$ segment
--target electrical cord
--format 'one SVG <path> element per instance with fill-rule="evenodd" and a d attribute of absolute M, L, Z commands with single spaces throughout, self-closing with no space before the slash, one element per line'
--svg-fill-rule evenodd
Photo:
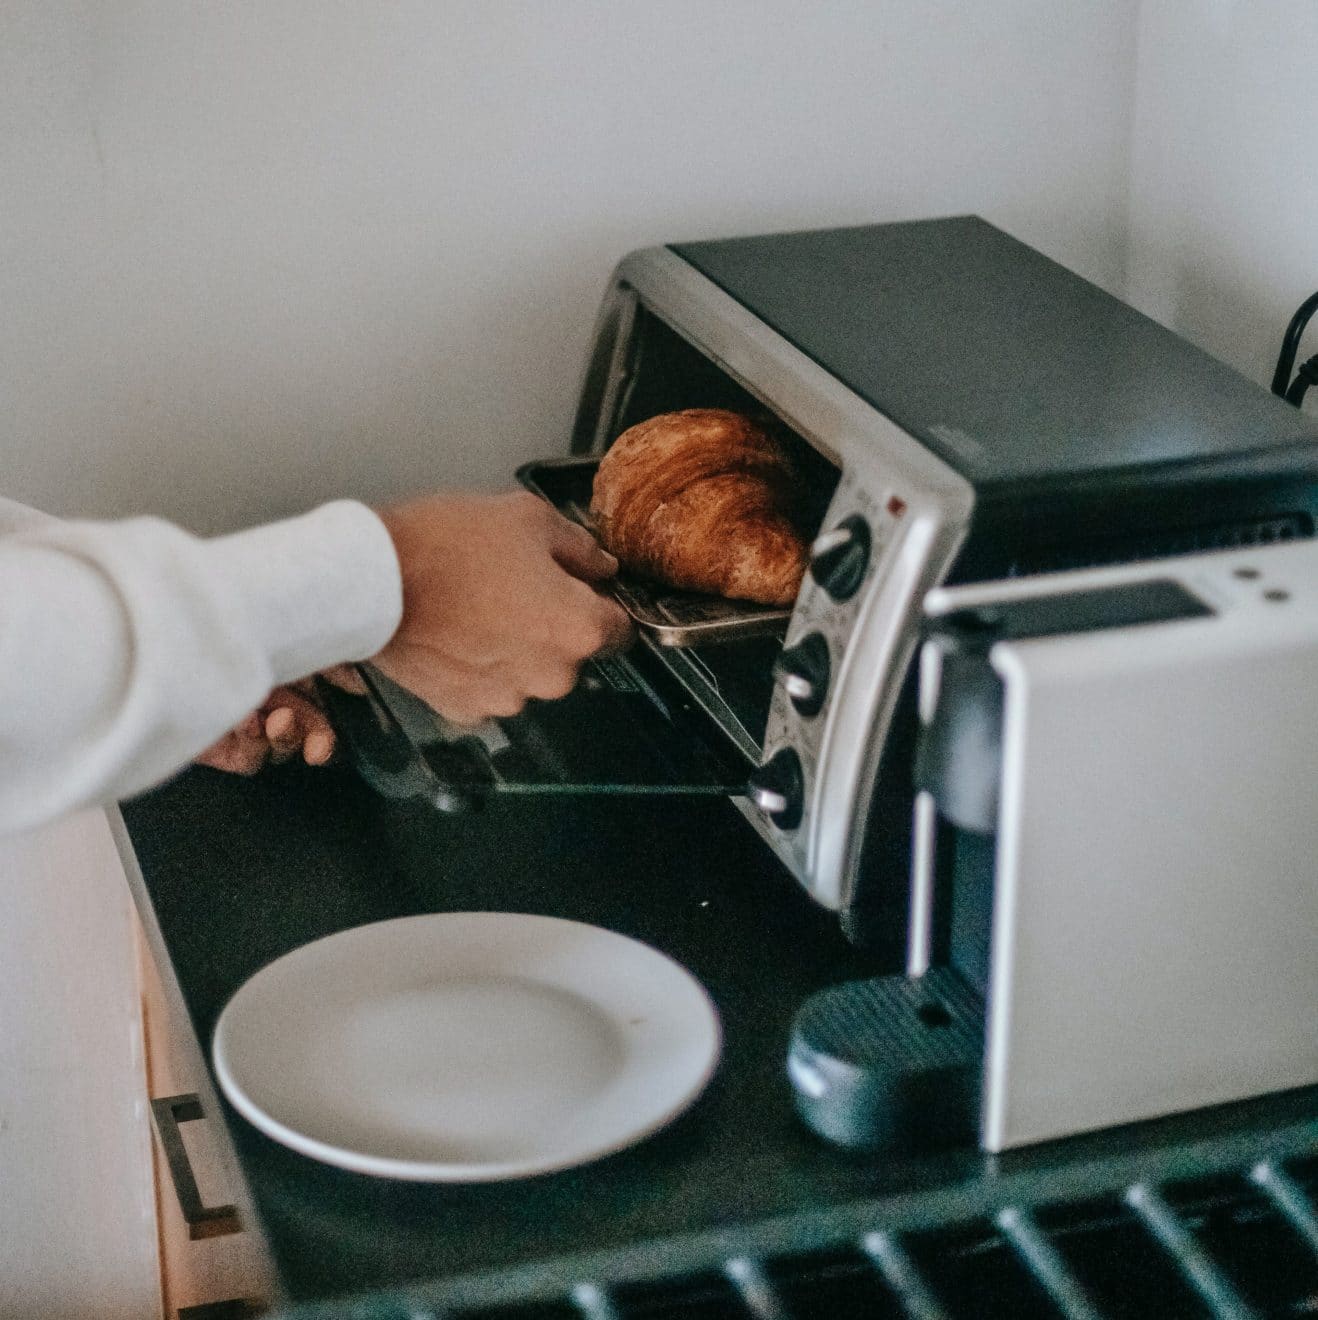
<path fill-rule="evenodd" d="M 1298 404 L 1309 384 L 1315 383 L 1312 374 L 1316 358 L 1311 358 L 1303 364 L 1293 385 L 1291 375 L 1301 338 L 1310 320 L 1318 310 L 1318 291 L 1301 304 L 1293 316 L 1284 336 L 1271 387 L 1273 393 L 1293 403 Z M 1290 396 L 1306 372 L 1310 373 L 1294 399 Z"/>
<path fill-rule="evenodd" d="M 1286 400 L 1297 407 L 1301 406 L 1306 391 L 1312 385 L 1318 384 L 1318 353 L 1302 364 L 1285 393 Z"/>

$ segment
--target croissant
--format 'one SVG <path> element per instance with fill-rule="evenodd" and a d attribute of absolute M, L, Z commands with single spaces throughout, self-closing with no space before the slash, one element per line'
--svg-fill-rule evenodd
<path fill-rule="evenodd" d="M 623 431 L 601 460 L 594 480 L 591 508 L 602 542 L 624 567 L 672 586 L 778 606 L 789 606 L 795 599 L 807 562 L 807 543 L 792 520 L 798 486 L 788 450 L 782 441 L 747 417 L 723 409 L 690 409 L 656 416 Z"/>

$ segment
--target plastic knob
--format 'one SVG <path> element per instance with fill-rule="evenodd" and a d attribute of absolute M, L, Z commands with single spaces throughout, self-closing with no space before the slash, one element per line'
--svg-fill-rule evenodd
<path fill-rule="evenodd" d="M 821 633 L 812 633 L 781 653 L 775 667 L 793 706 L 802 716 L 811 717 L 819 713 L 827 695 L 830 678 L 830 659 L 827 641 Z"/>
<path fill-rule="evenodd" d="M 811 547 L 810 574 L 830 596 L 839 601 L 849 599 L 859 588 L 869 562 L 872 538 L 868 523 L 859 515 L 850 515 L 832 529 L 822 534 Z"/>
<path fill-rule="evenodd" d="M 749 785 L 749 792 L 752 799 L 779 828 L 790 831 L 798 826 L 803 812 L 804 788 L 800 759 L 795 751 L 788 747 L 779 751 L 752 774 Z"/>

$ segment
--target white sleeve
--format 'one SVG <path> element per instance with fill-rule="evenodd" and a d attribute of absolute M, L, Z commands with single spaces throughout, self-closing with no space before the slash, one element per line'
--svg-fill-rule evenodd
<path fill-rule="evenodd" d="M 375 655 L 391 637 L 401 617 L 401 581 L 392 541 L 378 517 L 362 504 L 339 500 L 299 517 L 217 539 L 202 540 L 158 519 L 141 518 L 117 523 L 58 522 L 0 501 L 0 525 L 17 529 L 0 536 L 0 833 L 30 827 L 71 809 L 131 794 L 159 781 L 195 757 L 258 705 L 273 687 L 337 663 Z"/>

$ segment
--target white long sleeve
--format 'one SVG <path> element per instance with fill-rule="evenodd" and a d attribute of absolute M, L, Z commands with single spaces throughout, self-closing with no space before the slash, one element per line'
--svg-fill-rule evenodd
<path fill-rule="evenodd" d="M 343 661 L 362 659 L 380 650 L 399 624 L 402 585 L 392 542 L 379 518 L 362 504 L 340 500 L 293 519 L 208 541 L 148 517 L 115 523 L 58 522 L 0 500 L 0 833 L 31 827 L 78 807 L 122 797 L 156 783 L 199 754 L 258 705 L 273 687 Z"/>

